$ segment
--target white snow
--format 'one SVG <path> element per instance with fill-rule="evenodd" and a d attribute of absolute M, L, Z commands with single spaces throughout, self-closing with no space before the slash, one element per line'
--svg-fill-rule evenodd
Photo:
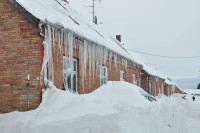
<path fill-rule="evenodd" d="M 109 82 L 90 94 L 81 95 L 73 94 L 69 91 L 65 91 L 59 90 L 53 86 L 52 82 L 49 82 L 49 88 L 44 93 L 42 102 L 38 109 L 27 112 L 14 112 L 6 114 L 0 114 L 0 132 L 3 133 L 65 133 L 73 133 L 200 133 L 200 98 L 194 102 L 190 100 L 184 100 L 180 97 L 170 97 L 170 98 L 163 96 L 156 102 L 149 103 L 139 92 L 138 87 L 132 84 L 120 81 L 118 82 Z"/>
<path fill-rule="evenodd" d="M 124 51 L 121 47 L 117 46 L 116 45 L 110 37 L 104 33 L 100 33 L 100 31 L 103 32 L 97 27 L 99 26 L 95 25 L 79 14 L 67 4 L 61 0 L 16 0 L 19 4 L 23 6 L 26 10 L 41 21 L 41 23 L 53 24 L 58 26 L 55 28 L 58 28 L 63 30 L 63 32 L 66 32 L 66 30 L 70 31 L 79 36 L 82 37 L 83 40 L 87 40 L 104 47 L 108 48 L 109 50 L 129 59 L 130 60 L 132 60 L 132 57 Z"/>
<path fill-rule="evenodd" d="M 185 92 L 188 94 L 193 94 L 196 95 L 194 94 L 200 95 L 200 89 L 184 89 L 184 93 Z"/>

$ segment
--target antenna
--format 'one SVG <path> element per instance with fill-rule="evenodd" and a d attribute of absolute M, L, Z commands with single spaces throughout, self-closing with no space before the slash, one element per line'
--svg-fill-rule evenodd
<path fill-rule="evenodd" d="M 99 1 L 99 3 L 103 0 L 92 0 L 93 4 L 92 2 L 92 5 L 88 6 L 84 6 L 87 7 L 92 8 L 93 11 L 88 13 L 92 13 L 93 15 L 93 24 L 94 22 L 97 26 L 97 16 L 95 16 L 95 12 L 96 14 L 95 9 L 95 1 Z"/>

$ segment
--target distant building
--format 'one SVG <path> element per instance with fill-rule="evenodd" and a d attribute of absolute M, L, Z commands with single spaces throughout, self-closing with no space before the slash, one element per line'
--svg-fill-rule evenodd
<path fill-rule="evenodd" d="M 185 89 L 184 91 L 188 94 L 198 96 L 200 96 L 200 90 L 198 89 Z"/>

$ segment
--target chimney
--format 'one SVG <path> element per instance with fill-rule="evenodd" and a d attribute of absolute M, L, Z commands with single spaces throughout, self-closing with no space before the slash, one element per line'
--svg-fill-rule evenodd
<path fill-rule="evenodd" d="M 69 4 L 68 0 L 62 0 L 65 2 Z"/>
<path fill-rule="evenodd" d="M 116 39 L 120 42 L 121 42 L 121 35 L 116 35 Z"/>

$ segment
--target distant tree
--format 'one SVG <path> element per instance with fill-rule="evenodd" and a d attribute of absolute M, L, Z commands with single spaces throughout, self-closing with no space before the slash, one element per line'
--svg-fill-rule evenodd
<path fill-rule="evenodd" d="M 200 89 L 200 82 L 197 88 L 198 89 Z"/>

